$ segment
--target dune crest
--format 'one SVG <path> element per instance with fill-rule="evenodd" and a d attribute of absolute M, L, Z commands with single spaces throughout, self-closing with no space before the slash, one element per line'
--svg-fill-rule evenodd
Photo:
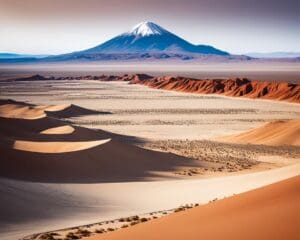
<path fill-rule="evenodd" d="M 246 144 L 260 144 L 278 146 L 283 145 L 287 145 L 300 146 L 300 120 L 290 120 L 288 121 L 277 121 L 268 123 L 258 128 L 239 134 L 218 138 L 218 140 L 228 142 Z"/>
<path fill-rule="evenodd" d="M 5 104 L 0 106 L 0 117 L 9 118 L 15 118 L 32 120 L 35 119 L 39 119 L 45 117 L 46 115 L 44 111 L 38 108 L 33 107 L 29 106 L 24 106 L 12 104 Z"/>
<path fill-rule="evenodd" d="M 28 152 L 47 153 L 61 153 L 74 152 L 91 148 L 104 144 L 110 141 L 112 139 L 107 139 L 103 140 L 94 141 L 78 142 L 42 142 L 26 141 L 18 140 L 14 142 L 13 148 L 17 150 L 28 151 Z"/>
<path fill-rule="evenodd" d="M 37 106 L 34 108 L 40 109 L 44 111 L 52 112 L 56 112 L 64 110 L 67 108 L 71 107 L 71 104 L 63 104 L 59 105 L 48 105 L 42 106 L 44 105 Z"/>
<path fill-rule="evenodd" d="M 75 130 L 72 126 L 68 125 L 63 125 L 65 126 L 61 126 L 47 129 L 40 132 L 42 134 L 69 134 L 74 132 Z"/>
<path fill-rule="evenodd" d="M 110 114 L 107 112 L 100 112 L 93 110 L 88 109 L 75 105 L 71 104 L 51 105 L 35 105 L 27 103 L 10 100 L 4 100 L 0 99 L 0 117 L 7 118 L 24 119 L 31 120 L 43 118 L 49 116 L 59 118 L 66 118 L 79 116 L 83 115 L 104 114 Z"/>
<path fill-rule="evenodd" d="M 159 177 L 160 178 L 177 178 L 172 172 L 182 167 L 201 166 L 201 162 L 189 159 L 169 153 L 158 152 L 141 148 L 125 141 L 129 137 L 100 130 L 90 129 L 72 125 L 60 118 L 64 118 L 87 114 L 94 114 L 99 112 L 87 109 L 74 105 L 64 105 L 57 107 L 50 106 L 52 112 L 45 110 L 48 106 L 38 106 L 17 102 L 0 100 L 0 106 L 8 103 L 12 105 L 16 108 L 24 106 L 40 111 L 44 111 L 47 115 L 41 119 L 30 120 L 23 117 L 26 115 L 20 113 L 19 118 L 15 119 L 0 117 L 0 151 L 4 153 L 5 158 L 1 161 L 0 172 L 0 176 L 8 178 L 18 179 L 36 182 L 86 183 L 126 181 L 134 181 Z"/>

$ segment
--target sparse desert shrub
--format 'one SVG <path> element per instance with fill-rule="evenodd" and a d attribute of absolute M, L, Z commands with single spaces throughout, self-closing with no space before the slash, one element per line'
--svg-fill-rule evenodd
<path fill-rule="evenodd" d="M 103 229 L 97 229 L 96 228 L 95 233 L 100 234 L 105 232 L 105 230 Z"/>
<path fill-rule="evenodd" d="M 185 208 L 181 206 L 181 207 L 176 208 L 174 211 L 175 213 L 178 212 L 186 210 L 185 209 Z"/>
<path fill-rule="evenodd" d="M 146 218 L 142 218 L 141 217 L 140 222 L 147 222 L 149 220 Z"/>
<path fill-rule="evenodd" d="M 82 236 L 87 237 L 91 235 L 91 231 L 84 229 L 78 229 L 77 232 L 79 234 Z"/>
<path fill-rule="evenodd" d="M 80 237 L 76 235 L 72 232 L 70 232 L 65 236 L 69 239 L 80 239 Z"/>
<path fill-rule="evenodd" d="M 139 220 L 139 216 L 135 215 L 137 216 L 134 216 L 133 215 L 132 220 L 136 221 Z"/>
<path fill-rule="evenodd" d="M 40 239 L 47 240 L 53 240 L 56 238 L 52 237 L 54 236 L 48 233 L 44 233 L 46 234 L 42 234 L 40 237 Z"/>
<path fill-rule="evenodd" d="M 132 226 L 138 224 L 138 222 L 136 221 L 134 221 L 129 224 Z"/>

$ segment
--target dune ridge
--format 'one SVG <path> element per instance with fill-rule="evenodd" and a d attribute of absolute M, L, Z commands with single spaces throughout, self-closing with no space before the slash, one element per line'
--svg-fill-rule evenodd
<path fill-rule="evenodd" d="M 272 239 L 276 240 L 287 239 L 294 240 L 298 239 L 300 232 L 298 225 L 300 218 L 300 175 L 274 184 L 211 203 L 191 209 L 169 215 L 165 217 L 114 232 L 105 234 L 99 234 L 85 239 L 90 240 L 101 240 L 142 239 L 146 240 L 154 239 L 158 240 L 163 239 L 181 239 L 198 240 L 199 238 L 209 240 L 223 239 L 266 240 Z"/>
<path fill-rule="evenodd" d="M 216 140 L 234 143 L 249 144 L 260 144 L 278 146 L 287 145 L 300 146 L 300 120 L 287 120 L 285 121 L 276 121 L 268 123 L 262 126 L 248 131 L 243 133 L 222 137 L 221 137 Z"/>
<path fill-rule="evenodd" d="M 88 80 L 111 81 L 126 81 L 132 84 L 139 84 L 158 89 L 170 90 L 183 92 L 203 94 L 218 94 L 233 97 L 242 97 L 254 99 L 265 99 L 291 102 L 296 103 L 300 103 L 300 85 L 286 82 L 274 82 L 268 81 L 252 80 L 245 78 L 223 79 L 199 79 L 176 76 L 163 76 L 155 77 L 145 74 L 126 74 L 121 76 L 111 75 L 89 76 L 67 77 L 46 77 L 39 75 L 34 75 L 30 77 L 10 79 L 8 81 L 20 81 L 53 80 Z"/>
<path fill-rule="evenodd" d="M 74 132 L 75 130 L 72 126 L 68 125 L 63 125 L 65 126 L 61 126 L 47 129 L 40 132 L 42 134 L 69 134 Z"/>
<path fill-rule="evenodd" d="M 0 177 L 37 182 L 81 183 L 90 182 L 94 183 L 101 182 L 111 182 L 144 180 L 152 178 L 177 178 L 171 172 L 181 167 L 201 166 L 200 162 L 173 154 L 158 152 L 141 148 L 124 141 L 131 138 L 99 130 L 95 130 L 71 125 L 64 118 L 88 114 L 103 114 L 103 113 L 87 109 L 74 105 L 52 106 L 39 106 L 6 100 L 0 100 L 0 107 L 0 149 L 4 156 L 0 164 Z M 6 114 L 7 109 L 23 109 L 17 112 L 16 119 Z M 44 114 L 43 118 L 35 118 L 36 112 Z M 55 134 L 44 134 L 50 132 Z M 65 133 L 71 130 L 68 134 Z"/>
<path fill-rule="evenodd" d="M 14 143 L 13 148 L 17 150 L 27 151 L 27 152 L 48 153 L 62 153 L 73 152 L 87 149 L 95 147 L 106 143 L 110 141 L 112 139 L 105 139 L 103 140 L 92 141 L 70 142 L 42 142 L 28 141 L 16 140 Z"/>

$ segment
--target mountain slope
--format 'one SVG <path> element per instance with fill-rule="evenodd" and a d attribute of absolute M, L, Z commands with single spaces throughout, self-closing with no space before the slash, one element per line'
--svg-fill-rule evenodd
<path fill-rule="evenodd" d="M 226 52 L 207 45 L 194 45 L 188 42 L 154 23 L 150 22 L 142 22 L 129 31 L 119 35 L 97 46 L 86 50 L 51 57 L 44 59 L 47 61 L 58 61 L 81 60 L 121 60 L 144 59 L 177 59 L 186 60 L 200 58 L 204 56 L 214 58 L 235 57 Z"/>
<path fill-rule="evenodd" d="M 158 52 L 162 51 L 171 52 L 185 52 L 205 54 L 230 55 L 226 52 L 222 51 L 210 46 L 204 45 L 194 45 L 177 36 L 161 27 L 151 22 L 142 22 L 135 27 L 130 31 L 122 34 L 102 44 L 90 49 L 78 53 L 118 53 L 122 52 L 125 53 L 148 52 Z"/>

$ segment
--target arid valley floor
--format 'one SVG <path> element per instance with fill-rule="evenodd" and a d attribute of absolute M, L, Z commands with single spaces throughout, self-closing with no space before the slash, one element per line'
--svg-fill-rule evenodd
<path fill-rule="evenodd" d="M 0 110 L 1 146 L 4 158 L 0 169 L 0 239 L 74 239 L 89 237 L 93 239 L 167 239 L 180 239 L 181 232 L 171 231 L 182 226 L 179 219 L 185 219 L 191 231 L 195 231 L 197 221 L 202 224 L 199 214 L 213 216 L 214 206 L 221 212 L 228 206 L 233 214 L 236 210 L 240 214 L 233 217 L 232 224 L 245 221 L 245 214 L 254 222 L 259 218 L 262 222 L 266 216 L 276 218 L 276 210 L 263 208 L 260 204 L 268 193 L 278 210 L 278 216 L 286 217 L 286 221 L 298 221 L 300 214 L 299 203 L 300 145 L 300 103 L 231 97 L 214 94 L 199 94 L 168 91 L 126 82 L 84 80 L 4 81 L 0 81 Z M 269 226 L 262 230 L 260 237 L 254 234 L 247 238 L 241 229 L 227 239 L 264 239 L 273 229 Z M 286 234 L 292 239 L 300 232 L 292 224 L 287 231 L 278 232 L 279 239 Z M 152 227 L 161 230 L 164 225 L 167 230 L 162 236 L 148 234 Z M 249 215 L 252 207 L 267 212 L 262 216 Z M 215 224 L 226 232 L 226 227 L 217 216 Z M 276 200 L 279 194 L 291 194 L 291 198 Z M 235 207 L 248 205 L 244 213 Z M 197 239 L 197 235 L 190 235 L 188 239 Z M 281 224 L 274 220 L 273 228 Z M 144 232 L 150 238 L 140 238 Z M 256 230 L 260 226 L 249 224 Z M 287 201 L 291 202 L 290 206 L 285 205 Z M 207 229 L 213 228 L 208 224 Z"/>

